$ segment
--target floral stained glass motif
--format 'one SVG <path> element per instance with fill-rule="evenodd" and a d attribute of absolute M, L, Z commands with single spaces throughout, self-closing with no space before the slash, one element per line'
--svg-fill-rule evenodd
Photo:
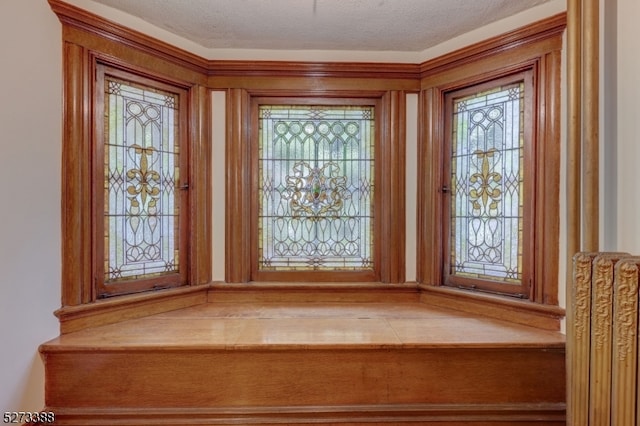
<path fill-rule="evenodd" d="M 178 272 L 178 263 L 179 237 L 178 227 L 179 207 L 176 185 L 179 175 L 178 115 L 178 96 L 105 76 L 105 138 L 104 155 L 105 185 L 104 189 L 105 205 L 104 237 L 105 265 L 105 283 Z"/>
<path fill-rule="evenodd" d="M 258 263 L 261 271 L 308 271 L 321 270 L 340 271 L 373 269 L 373 244 L 374 144 L 374 108 L 369 106 L 289 106 L 274 105 L 259 107 Z"/>
<path fill-rule="evenodd" d="M 451 200 L 450 271 L 451 275 L 518 284 L 522 281 L 524 189 L 524 83 L 517 83 L 453 100 L 453 110 L 451 174 Z"/>

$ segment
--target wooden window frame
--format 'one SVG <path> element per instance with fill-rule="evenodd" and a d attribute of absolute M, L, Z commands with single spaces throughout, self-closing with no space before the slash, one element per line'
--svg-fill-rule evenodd
<path fill-rule="evenodd" d="M 360 89 L 337 91 L 327 86 L 326 90 L 272 90 L 268 92 L 235 89 L 229 90 L 227 98 L 227 166 L 231 171 L 227 176 L 227 194 L 226 243 L 227 251 L 226 282 L 233 283 L 268 281 L 287 282 L 366 282 L 403 283 L 405 274 L 404 250 L 405 220 L 404 206 L 405 166 L 405 91 L 369 91 Z M 256 205 L 257 165 L 256 149 L 257 139 L 257 104 L 276 103 L 337 105 L 350 104 L 374 105 L 376 109 L 375 187 L 376 191 L 374 206 L 376 218 L 374 226 L 374 271 L 257 271 L 257 209 Z"/>
<path fill-rule="evenodd" d="M 526 301 L 544 305 L 558 306 L 559 203 L 560 145 L 560 117 L 561 33 L 556 26 L 553 31 L 519 42 L 507 48 L 502 47 L 488 50 L 481 56 L 470 47 L 468 56 L 456 51 L 448 62 L 438 64 L 428 71 L 423 78 L 420 104 L 423 123 L 419 144 L 418 233 L 419 237 L 417 280 L 431 299 L 458 297 L 501 303 L 496 298 L 513 299 L 515 295 L 523 294 Z M 535 175 L 533 185 L 533 223 L 531 227 L 529 249 L 533 259 L 528 287 L 525 291 L 512 293 L 501 291 L 499 286 L 485 286 L 484 290 L 491 291 L 496 297 L 489 299 L 473 288 L 461 289 L 447 286 L 444 268 L 447 246 L 443 239 L 442 223 L 446 222 L 448 197 L 443 196 L 442 189 L 447 183 L 442 170 L 447 144 L 447 94 L 469 87 L 495 81 L 521 73 L 530 73 L 533 84 L 531 110 L 533 129 L 531 146 L 534 150 Z"/>
<path fill-rule="evenodd" d="M 381 231 L 376 219 L 381 215 L 381 202 L 376 203 L 378 185 L 381 181 L 381 176 L 377 164 L 380 147 L 380 100 L 363 98 L 285 97 L 253 97 L 251 105 L 251 157 L 250 180 L 254 186 L 254 190 L 257 195 L 259 161 L 258 157 L 259 139 L 259 127 L 258 108 L 263 105 L 296 105 L 346 106 L 370 106 L 375 108 L 374 159 L 374 197 L 372 204 L 374 212 L 373 233 L 374 247 L 372 259 L 373 263 L 373 269 L 356 271 L 332 271 L 328 270 L 308 271 L 274 271 L 260 270 L 258 266 L 258 196 L 252 197 L 251 208 L 251 263 L 251 281 L 325 282 L 330 281 L 353 282 L 376 282 L 380 280 L 380 251 Z"/>
<path fill-rule="evenodd" d="M 519 73 L 502 76 L 444 93 L 444 146 L 442 152 L 442 182 L 450 182 L 451 166 L 453 111 L 454 98 L 467 96 L 502 86 L 519 82 L 524 82 L 524 105 L 523 190 L 524 201 L 523 210 L 523 228 L 521 237 L 523 246 L 522 261 L 522 276 L 520 284 L 512 284 L 495 280 L 459 276 L 451 273 L 451 204 L 452 190 L 442 190 L 440 195 L 444 198 L 442 212 L 443 270 L 443 285 L 456 288 L 463 288 L 499 294 L 511 295 L 522 298 L 529 298 L 530 291 L 533 278 L 534 258 L 532 249 L 534 240 L 535 194 L 535 150 L 533 105 L 537 104 L 532 70 L 527 70 Z"/>
<path fill-rule="evenodd" d="M 165 57 L 160 53 L 143 45 L 132 46 L 115 39 L 65 25 L 63 52 L 64 79 L 63 106 L 62 193 L 62 308 L 55 313 L 60 318 L 62 330 L 74 329 L 82 324 L 110 322 L 116 321 L 118 307 L 122 305 L 153 306 L 128 313 L 130 317 L 143 316 L 162 306 L 179 306 L 196 297 L 206 299 L 206 294 L 196 296 L 186 288 L 208 283 L 211 279 L 211 196 L 209 188 L 211 162 L 210 129 L 211 112 L 210 93 L 206 85 L 206 76 Z M 188 200 L 182 213 L 188 222 L 183 239 L 186 243 L 184 270 L 179 282 L 167 283 L 163 277 L 123 282 L 112 287 L 105 294 L 99 273 L 98 263 L 103 261 L 101 240 L 105 236 L 100 230 L 99 197 L 104 197 L 104 165 L 97 151 L 102 143 L 104 119 L 96 117 L 100 109 L 102 87 L 98 88 L 98 69 L 104 66 L 124 75 L 133 75 L 153 85 L 178 88 L 183 91 L 184 122 L 182 131 L 185 137 L 188 190 Z M 176 300 L 167 300 L 166 291 L 175 292 Z M 109 303 L 100 299 L 106 296 L 119 296 L 109 298 Z M 94 18 L 97 26 L 103 25 L 98 18 Z M 176 287 L 167 290 L 168 284 Z"/>
<path fill-rule="evenodd" d="M 188 100 L 188 92 L 187 88 L 158 80 L 146 74 L 133 73 L 97 62 L 96 67 L 96 75 L 93 98 L 94 113 L 93 162 L 93 214 L 94 222 L 92 239 L 94 244 L 93 255 L 93 272 L 95 284 L 95 298 L 102 298 L 125 294 L 130 294 L 157 289 L 162 289 L 182 286 L 187 284 L 190 269 L 189 260 L 189 178 L 190 174 L 187 120 Z M 178 272 L 105 283 L 104 241 L 105 225 L 105 198 L 104 194 L 105 184 L 104 158 L 105 154 L 105 122 L 107 118 L 105 108 L 105 79 L 108 76 L 150 88 L 172 93 L 178 97 L 178 118 L 179 122 L 178 143 L 180 155 L 179 172 L 179 179 L 175 184 L 179 214 L 178 234 L 179 268 Z"/>

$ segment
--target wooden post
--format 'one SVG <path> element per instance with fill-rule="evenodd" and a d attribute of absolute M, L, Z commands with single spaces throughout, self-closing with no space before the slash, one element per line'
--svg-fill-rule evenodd
<path fill-rule="evenodd" d="M 583 208 L 582 251 L 599 251 L 599 0 L 584 0 L 582 33 L 583 43 L 583 71 L 584 75 L 583 98 L 584 111 L 582 128 L 584 132 L 582 172 L 583 176 L 582 204 Z"/>

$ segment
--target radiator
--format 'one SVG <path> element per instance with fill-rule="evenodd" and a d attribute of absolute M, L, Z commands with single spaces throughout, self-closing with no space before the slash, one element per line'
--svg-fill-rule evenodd
<path fill-rule="evenodd" d="M 573 279 L 570 298 L 571 306 L 567 320 L 567 367 L 568 385 L 567 406 L 568 426 L 598 426 L 602 425 L 621 426 L 638 426 L 640 422 L 638 351 L 638 293 L 640 258 L 623 253 L 577 253 L 573 260 Z"/>

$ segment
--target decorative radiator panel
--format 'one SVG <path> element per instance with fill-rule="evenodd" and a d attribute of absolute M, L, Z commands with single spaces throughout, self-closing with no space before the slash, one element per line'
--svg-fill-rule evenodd
<path fill-rule="evenodd" d="M 571 305 L 567 328 L 568 394 L 568 424 L 576 426 L 590 425 L 637 426 L 640 421 L 638 351 L 638 293 L 640 257 L 632 257 L 625 253 L 577 253 L 573 260 L 573 283 L 571 291 Z"/>

